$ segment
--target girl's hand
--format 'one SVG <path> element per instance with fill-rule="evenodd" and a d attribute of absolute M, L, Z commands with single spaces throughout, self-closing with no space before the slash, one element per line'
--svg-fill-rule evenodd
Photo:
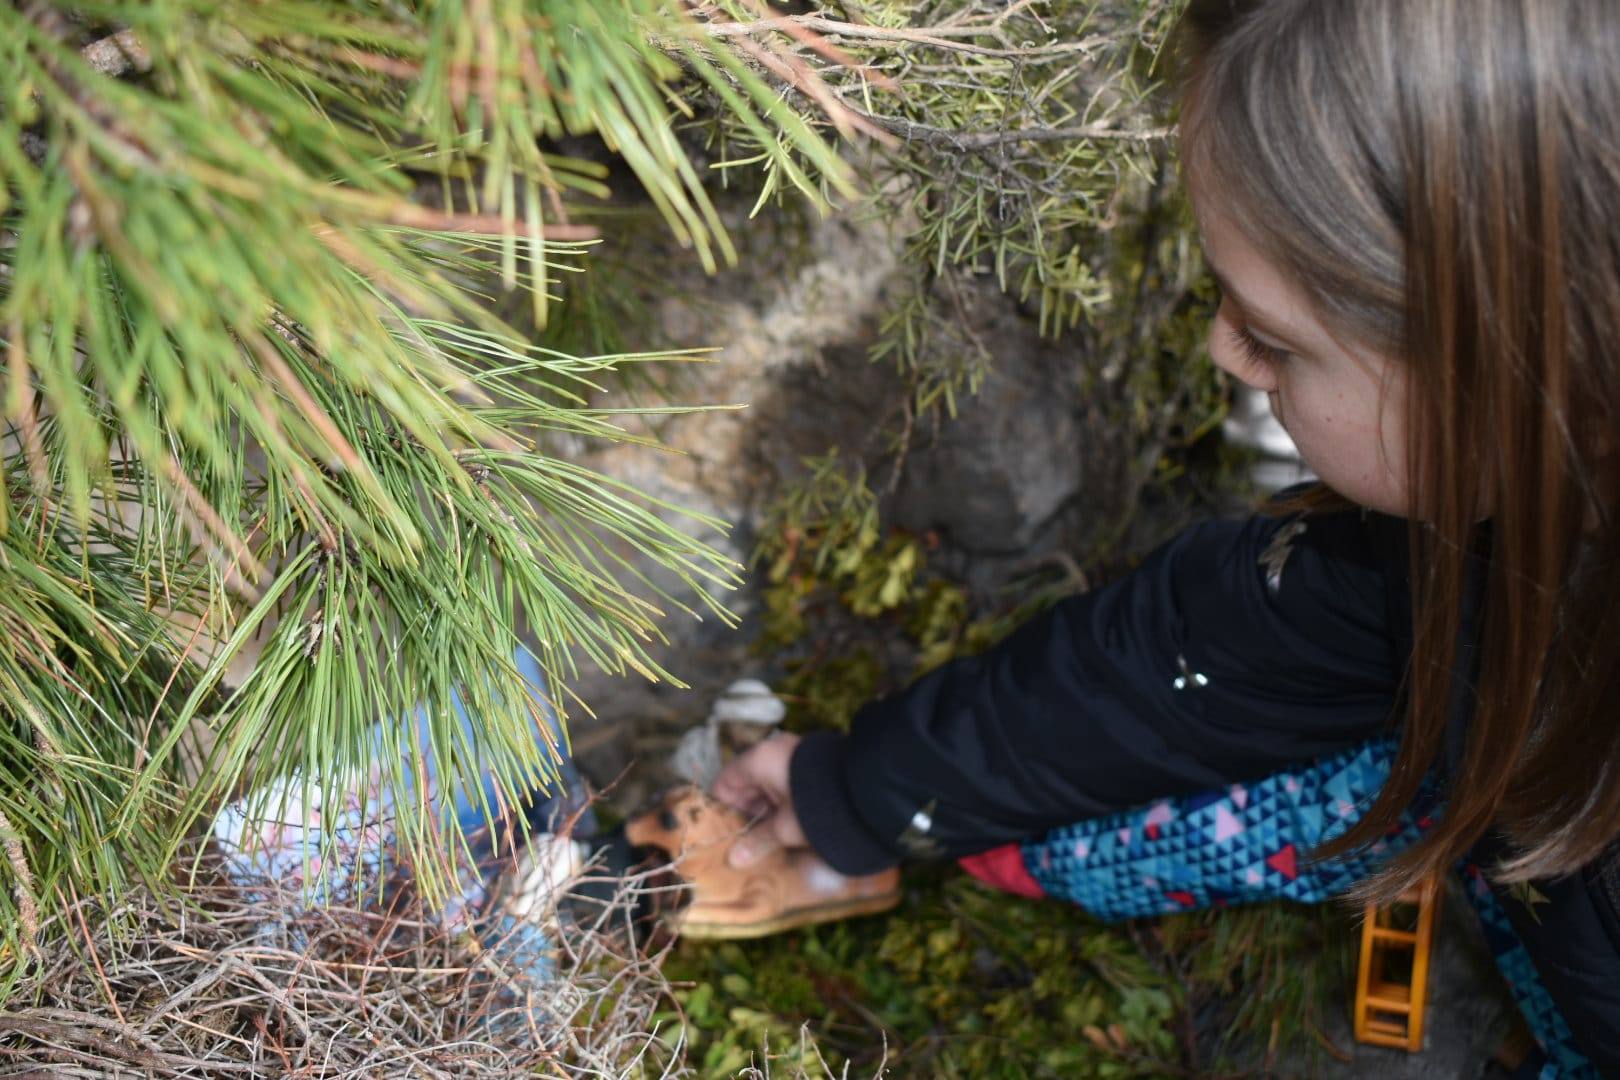
<path fill-rule="evenodd" d="M 754 822 L 751 828 L 734 842 L 728 854 L 728 861 L 733 868 L 743 869 L 779 848 L 807 847 L 807 841 L 792 804 L 789 786 L 789 765 L 800 736 L 789 734 L 777 734 L 739 756 L 722 769 L 711 788 L 714 797 L 749 816 Z"/>

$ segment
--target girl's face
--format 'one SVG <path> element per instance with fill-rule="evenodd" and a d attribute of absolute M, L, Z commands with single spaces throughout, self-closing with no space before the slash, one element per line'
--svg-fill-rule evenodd
<path fill-rule="evenodd" d="M 1306 297 L 1248 241 L 1236 224 L 1206 197 L 1194 200 L 1206 255 L 1221 286 L 1223 298 L 1210 332 L 1209 348 L 1214 362 L 1236 379 L 1267 394 L 1273 413 L 1290 435 L 1307 463 L 1327 486 L 1357 504 L 1400 516 L 1408 512 L 1404 392 L 1392 359 L 1337 337 L 1316 318 Z"/>

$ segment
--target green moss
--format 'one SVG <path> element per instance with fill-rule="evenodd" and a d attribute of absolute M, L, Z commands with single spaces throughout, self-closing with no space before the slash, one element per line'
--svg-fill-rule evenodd
<path fill-rule="evenodd" d="M 796 731 L 823 729 L 846 730 L 856 711 L 878 694 L 882 683 L 883 671 L 876 657 L 870 651 L 856 650 L 850 654 L 820 661 L 806 659 L 789 664 L 789 676 L 782 685 L 782 693 L 789 706 L 788 729 Z"/>
<path fill-rule="evenodd" d="M 684 1030 L 706 1070 L 745 1060 L 764 1040 L 793 1059 L 801 1023 L 834 1070 L 848 1066 L 852 1077 L 870 1076 L 886 1055 L 892 1075 L 977 1078 L 1166 1076 L 1255 1064 L 1269 1046 L 1313 1045 L 1322 999 L 1348 975 L 1349 927 L 1333 910 L 1271 905 L 1109 927 L 1062 903 L 1019 900 L 990 890 L 955 870 L 935 867 L 908 871 L 905 903 L 890 915 L 823 926 L 762 941 L 711 945 L 683 942 L 666 965 L 666 974 L 683 985 Z M 1195 1038 L 1187 1018 L 1203 1017 Z"/>

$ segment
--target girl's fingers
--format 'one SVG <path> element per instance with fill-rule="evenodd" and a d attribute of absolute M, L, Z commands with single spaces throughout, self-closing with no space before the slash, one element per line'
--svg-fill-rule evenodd
<path fill-rule="evenodd" d="M 807 838 L 791 806 L 780 806 L 734 841 L 727 855 L 728 864 L 736 869 L 746 868 L 780 848 L 792 849 L 807 846 Z"/>
<path fill-rule="evenodd" d="M 763 825 L 768 826 L 773 837 L 780 845 L 791 849 L 809 845 L 807 838 L 792 806 L 788 804 L 779 808 Z"/>
<path fill-rule="evenodd" d="M 734 869 L 746 869 L 783 846 L 767 828 L 756 827 L 736 839 L 727 854 L 728 864 Z"/>
<path fill-rule="evenodd" d="M 744 762 L 740 759 L 730 764 L 720 772 L 713 783 L 711 793 L 714 798 L 752 817 L 768 805 L 766 794 L 759 784 L 742 768 Z"/>

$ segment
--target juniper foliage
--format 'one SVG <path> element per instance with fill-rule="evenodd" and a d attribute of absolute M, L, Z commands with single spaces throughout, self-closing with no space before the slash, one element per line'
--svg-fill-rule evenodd
<path fill-rule="evenodd" d="M 828 54 L 857 63 L 816 65 L 824 89 L 798 95 L 845 117 L 846 125 L 878 134 L 856 158 L 877 194 L 871 216 L 902 230 L 910 281 L 891 311 L 873 357 L 896 363 L 915 384 L 915 413 L 939 406 L 954 414 L 956 397 L 976 389 L 992 359 L 967 328 L 959 285 L 964 275 L 990 277 L 1054 334 L 1128 312 L 1132 274 L 1116 265 L 1112 234 L 1140 223 L 1142 203 L 1160 180 L 1169 149 L 1171 101 L 1160 91 L 1169 68 L 1166 47 L 1183 0 L 833 0 L 813 13 L 719 24 L 711 32 L 740 43 L 789 27 L 816 34 Z M 722 155 L 750 160 L 764 148 L 734 145 L 747 134 L 735 120 L 717 111 L 710 122 L 710 140 Z M 769 167 L 759 191 L 760 207 L 784 190 Z M 807 63 L 819 58 L 815 50 L 800 46 Z"/>

